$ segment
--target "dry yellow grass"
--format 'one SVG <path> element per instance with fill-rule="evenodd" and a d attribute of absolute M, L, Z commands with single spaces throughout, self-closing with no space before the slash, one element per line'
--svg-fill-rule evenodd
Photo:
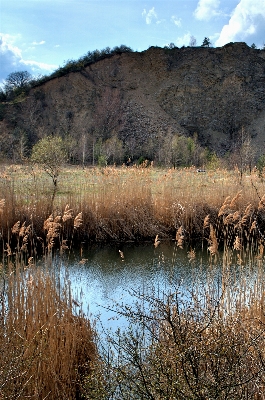
<path fill-rule="evenodd" d="M 231 225 L 245 227 L 252 219 L 252 236 L 264 227 L 253 216 L 259 214 L 259 221 L 263 221 L 264 206 L 262 198 L 263 194 L 263 182 L 256 172 L 241 177 L 238 171 L 217 170 L 198 174 L 194 168 L 189 168 L 178 170 L 171 169 L 163 170 L 152 167 L 135 167 L 125 168 L 107 167 L 82 169 L 76 168 L 65 168 L 59 180 L 51 217 L 53 225 L 47 242 L 54 243 L 56 237 L 65 240 L 103 241 L 112 240 L 138 240 L 147 239 L 152 240 L 158 234 L 160 239 L 174 239 L 177 231 L 181 226 L 187 240 L 192 241 L 200 239 L 203 235 L 203 221 L 208 216 L 210 222 L 215 229 L 218 238 L 225 225 L 227 229 L 227 235 L 230 235 Z M 38 170 L 23 166 L 10 166 L 3 169 L 0 179 L 0 188 L 2 201 L 0 209 L 0 225 L 2 234 L 6 241 L 11 235 L 16 236 L 16 225 L 18 221 L 26 228 L 33 227 L 32 238 L 38 237 L 44 240 L 43 228 L 44 222 L 50 214 L 51 199 L 53 195 L 52 183 Z M 12 226 L 14 231 L 10 233 Z"/>
<path fill-rule="evenodd" d="M 95 367 L 98 356 L 94 340 L 94 333 L 87 319 L 73 312 L 74 304 L 68 287 L 61 287 L 61 293 L 57 286 L 55 276 L 36 267 L 31 259 L 26 267 L 21 270 L 20 265 L 10 265 L 6 281 L 8 286 L 2 288 L 2 295 L 6 296 L 6 300 L 2 299 L 2 304 L 0 326 L 0 344 L 1 348 L 0 365 L 0 399 L 22 398 L 43 399 L 75 399 L 80 397 L 82 392 L 82 383 L 84 378 L 88 379 Z"/>

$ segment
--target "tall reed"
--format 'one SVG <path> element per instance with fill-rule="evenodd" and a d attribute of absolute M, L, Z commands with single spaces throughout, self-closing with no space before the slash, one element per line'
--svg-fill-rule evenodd
<path fill-rule="evenodd" d="M 70 288 L 65 284 L 60 287 L 57 278 L 51 273 L 33 265 L 31 260 L 26 267 L 17 263 L 14 267 L 11 263 L 6 276 L 2 276 L 1 283 L 1 306 L 0 339 L 1 352 L 0 359 L 0 399 L 75 399 L 81 398 L 84 379 L 88 380 L 93 374 L 98 357 L 94 333 L 89 320 L 80 314 L 74 312 L 74 306 Z"/>

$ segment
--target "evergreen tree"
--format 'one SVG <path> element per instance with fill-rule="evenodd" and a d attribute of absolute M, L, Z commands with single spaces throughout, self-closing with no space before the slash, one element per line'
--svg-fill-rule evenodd
<path fill-rule="evenodd" d="M 205 37 L 201 46 L 202 47 L 209 47 L 211 44 L 210 39 L 207 37 Z"/>

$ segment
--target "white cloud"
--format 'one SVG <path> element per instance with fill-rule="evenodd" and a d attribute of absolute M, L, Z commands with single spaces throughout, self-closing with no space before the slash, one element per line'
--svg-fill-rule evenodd
<path fill-rule="evenodd" d="M 39 74 L 44 72 L 51 72 L 59 66 L 56 65 L 48 64 L 30 60 L 24 60 L 21 49 L 16 46 L 15 43 L 19 37 L 0 33 L 0 54 L 1 60 L 0 79 L 0 83 L 12 72 L 20 70 L 27 70 L 34 75 L 35 74 Z"/>
<path fill-rule="evenodd" d="M 154 7 L 153 8 L 148 11 L 148 12 L 144 9 L 142 13 L 142 16 L 145 17 L 146 23 L 147 25 L 151 24 L 153 20 L 157 20 L 158 18 L 156 13 Z"/>
<path fill-rule="evenodd" d="M 181 27 L 181 19 L 176 17 L 176 16 L 173 15 L 171 18 L 171 20 L 176 26 Z"/>
<path fill-rule="evenodd" d="M 45 41 L 43 40 L 39 42 L 34 41 L 33 43 L 32 41 L 32 45 L 41 45 L 45 44 Z"/>
<path fill-rule="evenodd" d="M 232 13 L 228 24 L 223 27 L 218 39 L 215 44 L 217 46 L 221 46 L 227 43 L 237 41 L 247 41 L 248 39 L 255 42 L 258 46 L 262 44 L 264 40 L 265 36 L 265 2 L 260 0 L 241 0 Z"/>
<path fill-rule="evenodd" d="M 51 72 L 55 69 L 58 68 L 58 65 L 44 63 L 30 60 L 21 60 L 21 64 L 25 65 L 30 66 L 33 71 L 35 71 L 39 72 L 40 69 L 50 72 Z"/>
<path fill-rule="evenodd" d="M 176 41 L 176 46 L 181 47 L 181 46 L 185 46 L 189 45 L 190 40 L 191 36 L 190 32 L 189 32 L 185 34 L 181 37 L 178 37 Z"/>
<path fill-rule="evenodd" d="M 196 10 L 194 11 L 194 15 L 196 19 L 201 20 L 209 20 L 214 17 L 222 14 L 219 8 L 220 2 L 220 0 L 199 0 Z"/>
<path fill-rule="evenodd" d="M 15 41 L 17 37 L 6 34 L 1 34 L 0 32 L 0 50 L 1 58 L 5 56 L 12 60 L 12 64 L 14 62 L 16 58 L 21 58 L 21 50 L 17 47 L 14 44 Z"/>

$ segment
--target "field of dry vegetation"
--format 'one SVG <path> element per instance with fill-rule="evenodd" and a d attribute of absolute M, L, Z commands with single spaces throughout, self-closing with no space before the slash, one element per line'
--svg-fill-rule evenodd
<path fill-rule="evenodd" d="M 265 190 L 263 178 L 255 171 L 242 177 L 238 171 L 221 170 L 198 172 L 193 168 L 177 170 L 162 170 L 152 167 L 65 168 L 60 175 L 55 198 L 52 184 L 42 171 L 31 166 L 2 166 L 0 178 L 1 197 L 0 222 L 2 245 L 0 339 L 1 345 L 0 368 L 0 399 L 185 399 L 265 399 L 264 253 L 265 236 Z M 157 247 L 160 240 L 175 241 L 175 249 L 187 248 L 187 262 L 192 263 L 197 251 L 207 249 L 209 257 L 209 267 L 207 283 L 203 290 L 191 283 L 189 300 L 181 298 L 179 282 L 171 293 L 145 295 L 135 292 L 135 307 L 129 307 L 117 304 L 117 311 L 127 318 L 132 328 L 125 332 L 107 333 L 105 339 L 99 336 L 86 316 L 76 310 L 69 283 L 60 281 L 54 270 L 52 262 L 53 250 L 67 252 L 74 248 L 80 248 L 90 241 L 151 240 Z M 214 273 L 217 263 L 221 264 L 220 282 L 216 285 Z M 44 253 L 43 268 L 36 267 L 36 256 Z"/>
<path fill-rule="evenodd" d="M 117 168 L 113 167 L 99 168 L 65 168 L 59 177 L 58 188 L 53 200 L 53 186 L 48 176 L 36 168 L 21 166 L 2 167 L 0 178 L 1 204 L 1 216 L 0 227 L 3 240 L 30 252 L 30 248 L 56 245 L 73 246 L 87 241 L 134 240 L 132 241 L 151 240 L 158 234 L 161 239 L 166 238 L 175 239 L 177 230 L 182 227 L 186 243 L 193 244 L 204 235 L 203 224 L 206 216 L 222 242 L 224 227 L 233 240 L 231 230 L 243 239 L 247 234 L 259 238 L 263 228 L 263 203 L 262 198 L 265 193 L 263 178 L 254 171 L 251 175 L 240 175 L 239 171 L 218 170 L 199 173 L 193 168 L 176 170 L 172 169 L 156 169 L 152 167 Z"/>

